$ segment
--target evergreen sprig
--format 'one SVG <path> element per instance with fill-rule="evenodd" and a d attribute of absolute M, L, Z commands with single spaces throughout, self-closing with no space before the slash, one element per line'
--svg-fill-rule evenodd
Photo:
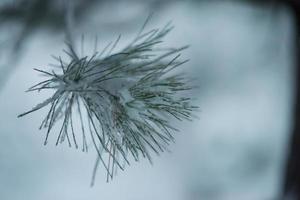
<path fill-rule="evenodd" d="M 123 170 L 125 165 L 129 163 L 129 154 L 137 161 L 142 157 L 146 157 L 151 163 L 151 150 L 157 154 L 166 150 L 168 145 L 175 140 L 171 133 L 178 130 L 170 125 L 169 115 L 179 120 L 191 120 L 193 111 L 198 107 L 191 105 L 191 99 L 184 96 L 179 92 L 191 89 L 183 75 L 170 72 L 188 61 L 180 61 L 180 52 L 188 47 L 162 49 L 157 47 L 163 39 L 173 28 L 169 23 L 163 29 L 154 29 L 144 33 L 145 23 L 142 29 L 131 43 L 118 53 L 112 53 L 119 41 L 120 37 L 114 42 L 105 47 L 100 53 L 96 52 L 91 56 L 79 56 L 76 52 L 73 44 L 67 43 L 68 50 L 64 52 L 70 57 L 70 61 L 63 61 L 61 57 L 55 57 L 59 64 L 60 72 L 34 69 L 49 78 L 31 87 L 27 91 L 38 91 L 50 89 L 55 91 L 53 95 L 27 112 L 19 115 L 21 117 L 49 105 L 49 111 L 41 124 L 40 128 L 47 128 L 45 142 L 46 146 L 51 131 L 58 121 L 63 121 L 56 140 L 56 145 L 67 140 L 70 146 L 81 147 L 83 151 L 88 151 L 88 144 L 90 140 L 98 155 L 93 175 L 93 185 L 98 165 L 101 161 L 107 172 L 107 180 L 113 177 L 115 171 L 118 167 Z"/>

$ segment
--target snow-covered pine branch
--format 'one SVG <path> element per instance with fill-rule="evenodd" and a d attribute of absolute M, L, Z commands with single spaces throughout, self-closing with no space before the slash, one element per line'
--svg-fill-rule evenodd
<path fill-rule="evenodd" d="M 100 52 L 96 52 L 91 56 L 80 57 L 76 52 L 73 44 L 67 43 L 68 50 L 64 52 L 71 58 L 63 61 L 60 57 L 55 57 L 58 62 L 59 72 L 35 69 L 49 78 L 31 87 L 28 91 L 39 91 L 48 89 L 55 90 L 54 95 L 24 114 L 18 115 L 21 117 L 46 106 L 50 106 L 49 112 L 42 122 L 41 128 L 47 128 L 45 143 L 46 145 L 51 131 L 57 121 L 63 121 L 56 140 L 56 145 L 67 140 L 70 146 L 81 147 L 83 151 L 88 151 L 88 143 L 91 142 L 98 155 L 93 177 L 93 184 L 98 165 L 101 161 L 107 172 L 107 179 L 112 178 L 116 168 L 124 169 L 125 163 L 129 164 L 129 154 L 137 161 L 142 157 L 146 157 L 151 163 L 151 151 L 157 154 L 166 150 L 168 145 L 174 140 L 172 132 L 177 130 L 170 125 L 170 116 L 179 120 L 191 120 L 193 111 L 198 107 L 191 105 L 191 99 L 179 92 L 192 89 L 183 75 L 170 72 L 188 61 L 180 59 L 180 52 L 185 50 L 187 46 L 179 48 L 156 48 L 173 28 L 169 23 L 163 28 L 144 32 L 144 27 L 130 44 L 118 53 L 112 53 L 119 41 L 120 36 L 115 42 L 111 43 Z M 81 128 L 74 128 L 74 116 L 79 116 L 79 123 Z"/>

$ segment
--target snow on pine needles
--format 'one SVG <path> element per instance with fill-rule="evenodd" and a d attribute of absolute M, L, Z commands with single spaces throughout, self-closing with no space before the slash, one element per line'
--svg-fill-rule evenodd
<path fill-rule="evenodd" d="M 107 172 L 107 180 L 112 178 L 117 168 L 124 169 L 125 165 L 129 163 L 131 155 L 137 162 L 143 156 L 151 162 L 151 151 L 157 154 L 165 151 L 170 143 L 175 140 L 171 133 L 178 130 L 170 125 L 170 118 L 181 120 L 191 120 L 193 111 L 198 107 L 191 105 L 191 99 L 181 92 L 191 89 L 186 78 L 181 74 L 171 71 L 188 61 L 180 59 L 180 53 L 188 47 L 186 46 L 179 48 L 159 48 L 164 37 L 174 28 L 168 24 L 163 29 L 154 29 L 144 34 L 144 27 L 130 44 L 117 53 L 112 53 L 119 41 L 120 37 L 114 42 L 104 48 L 100 53 L 96 52 L 90 56 L 79 56 L 75 49 L 73 44 L 67 43 L 67 48 L 65 52 L 68 56 L 69 60 L 64 60 L 60 57 L 55 57 L 58 63 L 59 69 L 48 71 L 34 69 L 47 77 L 47 79 L 29 88 L 28 91 L 54 90 L 53 95 L 27 112 L 19 115 L 21 117 L 47 106 L 51 107 L 41 124 L 40 128 L 46 128 L 45 146 L 52 134 L 52 130 L 55 124 L 61 123 L 59 132 L 57 134 L 56 145 L 67 141 L 70 146 L 74 146 L 87 152 L 91 145 L 96 151 L 97 158 L 93 174 L 93 184 L 98 166 L 101 162 Z"/>

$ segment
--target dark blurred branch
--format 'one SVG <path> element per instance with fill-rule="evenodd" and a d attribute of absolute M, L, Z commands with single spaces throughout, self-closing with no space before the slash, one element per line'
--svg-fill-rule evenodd
<path fill-rule="evenodd" d="M 13 24 L 19 24 L 23 27 L 21 33 L 19 34 L 19 38 L 16 38 L 14 46 L 15 51 L 19 50 L 24 40 L 31 34 L 38 29 L 47 28 L 56 31 L 63 31 L 65 27 L 65 20 L 67 11 L 66 2 L 68 1 L 46 0 L 20 0 L 5 5 L 0 8 L 0 25 L 3 25 L 4 23 Z M 79 22 L 87 13 L 91 7 L 100 0 L 86 0 L 84 1 L 76 1 L 76 6 L 74 9 L 74 21 Z"/>
<path fill-rule="evenodd" d="M 294 16 L 295 24 L 295 38 L 294 47 L 295 68 L 296 66 L 295 73 L 295 91 L 294 118 L 292 134 L 288 146 L 288 154 L 285 171 L 284 177 L 283 190 L 283 196 L 286 198 L 291 198 L 294 200 L 300 200 L 300 46 L 299 42 L 300 36 L 300 2 L 297 0 L 288 0 L 282 2 L 286 3 L 291 10 Z"/>

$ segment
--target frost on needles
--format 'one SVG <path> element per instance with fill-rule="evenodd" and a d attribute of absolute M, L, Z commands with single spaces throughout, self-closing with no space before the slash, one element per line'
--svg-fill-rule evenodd
<path fill-rule="evenodd" d="M 89 144 L 97 151 L 97 158 L 93 174 L 93 184 L 98 166 L 101 162 L 107 172 L 107 180 L 112 178 L 116 169 L 119 168 L 123 170 L 125 165 L 128 164 L 131 156 L 137 161 L 143 156 L 151 162 L 151 151 L 157 154 L 165 151 L 170 143 L 175 140 L 171 133 L 177 130 L 170 125 L 170 117 L 179 120 L 191 120 L 193 111 L 198 107 L 191 105 L 191 99 L 181 92 L 192 89 L 183 75 L 172 71 L 188 61 L 180 59 L 180 53 L 188 47 L 186 46 L 179 48 L 158 48 L 163 39 L 173 28 L 169 23 L 163 28 L 144 32 L 144 27 L 130 44 L 117 53 L 112 53 L 120 39 L 120 37 L 114 42 L 105 47 L 101 52 L 96 52 L 90 56 L 80 56 L 76 53 L 73 44 L 67 43 L 67 48 L 65 52 L 68 56 L 69 60 L 64 60 L 60 57 L 56 57 L 59 69 L 47 71 L 34 69 L 49 78 L 31 87 L 27 91 L 54 90 L 53 95 L 27 112 L 19 115 L 21 117 L 46 106 L 50 108 L 40 127 L 47 129 L 45 145 L 50 137 L 50 133 L 56 123 L 62 124 L 57 132 L 56 145 L 67 141 L 70 146 L 74 146 L 88 152 Z"/>

